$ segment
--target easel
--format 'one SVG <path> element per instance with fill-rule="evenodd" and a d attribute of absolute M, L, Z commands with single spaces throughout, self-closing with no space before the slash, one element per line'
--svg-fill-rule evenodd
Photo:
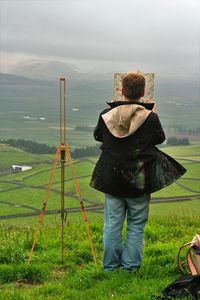
<path fill-rule="evenodd" d="M 96 264 L 96 257 L 89 228 L 89 223 L 87 217 L 86 211 L 84 207 L 79 185 L 75 173 L 73 163 L 70 152 L 70 149 L 66 142 L 66 127 L 67 129 L 66 122 L 66 82 L 65 77 L 60 77 L 60 137 L 60 143 L 57 149 L 51 171 L 48 185 L 43 202 L 42 208 L 34 237 L 34 239 L 30 253 L 29 252 L 28 265 L 29 265 L 31 261 L 34 249 L 37 239 L 40 227 L 44 218 L 45 211 L 54 179 L 55 171 L 60 157 L 61 167 L 61 176 L 60 174 L 61 182 L 61 207 L 60 211 L 61 217 L 61 259 L 62 265 L 64 262 L 64 213 L 65 207 L 64 209 L 65 201 L 65 188 L 64 184 L 65 178 L 65 168 L 66 158 L 67 158 L 71 172 L 72 178 L 73 178 L 76 195 L 79 200 L 82 213 L 83 220 L 85 221 L 86 229 L 88 236 L 92 253 L 94 264 Z"/>

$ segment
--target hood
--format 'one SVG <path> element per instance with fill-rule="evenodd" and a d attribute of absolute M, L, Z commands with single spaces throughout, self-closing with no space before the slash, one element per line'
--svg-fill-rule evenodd
<path fill-rule="evenodd" d="M 111 110 L 102 115 L 102 117 L 108 129 L 112 135 L 118 138 L 122 138 L 127 137 L 133 134 L 144 122 L 148 116 L 151 112 L 151 111 L 146 109 L 144 106 L 136 104 L 127 104 L 125 105 L 120 105 L 111 109 Z"/>
<path fill-rule="evenodd" d="M 119 101 L 105 102 L 112 108 L 114 108 L 121 105 L 133 104 L 137 104 L 142 106 L 149 110 L 152 110 L 154 107 L 155 103 L 153 102 L 144 102 L 134 101 L 134 102 L 129 100 L 125 101 L 126 100 L 123 100 Z"/>

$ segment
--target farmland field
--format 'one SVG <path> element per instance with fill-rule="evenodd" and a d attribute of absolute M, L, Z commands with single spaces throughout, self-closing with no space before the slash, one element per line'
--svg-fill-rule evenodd
<path fill-rule="evenodd" d="M 1 159 L 0 170 L 1 174 L 0 179 L 0 201 L 4 201 L 4 207 L 6 201 L 15 205 L 20 205 L 17 207 L 21 210 L 21 205 L 28 205 L 36 209 L 40 209 L 42 200 L 49 181 L 49 179 L 52 167 L 52 162 L 54 155 L 37 155 L 24 152 L 15 148 L 1 145 L 0 149 Z M 160 199 L 169 197 L 192 196 L 198 196 L 200 193 L 200 173 L 199 169 L 200 163 L 199 157 L 200 149 L 199 145 L 192 145 L 190 146 L 163 147 L 162 150 L 177 159 L 180 163 L 184 165 L 187 170 L 186 174 L 176 182 L 162 190 L 152 194 L 152 198 Z M 90 180 L 97 158 L 93 157 L 79 160 L 74 160 L 74 170 L 81 188 L 82 196 L 86 201 L 86 206 L 92 203 L 103 203 L 104 200 L 102 194 L 97 191 L 92 189 L 89 185 Z M 74 194 L 74 185 L 70 169 L 70 167 L 66 163 L 65 176 L 65 181 L 67 197 L 66 198 L 66 206 L 69 207 L 78 205 L 78 202 Z M 51 193 L 49 199 L 48 208 L 55 209 L 59 209 L 60 172 L 59 163 L 56 168 Z M 11 172 L 11 164 L 21 164 L 19 163 L 32 165 L 32 170 L 24 172 Z M 4 214 L 3 210 L 1 205 L 0 210 L 1 214 Z"/>
<path fill-rule="evenodd" d="M 57 80 L 53 82 L 39 81 L 32 81 L 26 78 L 7 76 L 0 74 L 1 93 L 0 94 L 0 104 L 1 108 L 0 115 L 0 140 L 10 138 L 15 138 L 30 139 L 38 142 L 57 146 L 59 142 L 59 88 Z M 92 131 L 82 131 L 76 126 L 89 126 L 91 129 L 96 125 L 100 111 L 108 107 L 106 103 L 112 100 L 113 94 L 113 75 L 109 79 L 101 80 L 80 80 L 72 82 L 69 79 L 69 85 L 67 91 L 67 131 L 68 141 L 72 148 L 93 145 L 95 144 L 93 137 Z M 199 119 L 200 109 L 198 96 L 171 96 L 163 96 L 157 91 L 154 101 L 157 103 L 159 116 L 162 124 L 165 130 L 175 133 L 174 129 L 178 126 L 189 129 L 197 129 L 199 126 Z M 155 91 L 160 89 L 157 85 Z M 199 140 L 199 135 L 196 136 L 197 140 Z M 188 104 L 190 108 L 188 111 Z"/>
<path fill-rule="evenodd" d="M 52 162 L 55 155 L 37 155 L 24 152 L 15 148 L 11 148 L 1 144 L 0 151 L 1 158 L 0 171 L 0 214 L 3 215 L 10 213 L 15 213 L 23 211 L 23 206 L 26 211 L 39 211 L 41 207 L 48 184 L 52 168 Z M 162 150 L 171 155 L 184 165 L 187 170 L 186 174 L 176 182 L 162 190 L 152 194 L 152 200 L 160 199 L 164 201 L 170 197 L 182 197 L 186 196 L 196 198 L 200 196 L 200 163 L 199 159 L 200 147 L 196 145 L 189 146 L 163 147 Z M 102 193 L 94 190 L 89 186 L 90 180 L 97 158 L 91 157 L 89 158 L 83 158 L 78 160 L 74 160 L 74 168 L 81 190 L 82 196 L 85 201 L 85 206 L 93 204 L 102 204 L 104 200 Z M 79 207 L 79 203 L 76 197 L 74 189 L 74 184 L 69 165 L 67 162 L 65 172 L 66 207 Z M 60 177 L 60 167 L 58 163 L 55 170 L 54 179 L 47 207 L 49 209 L 59 209 Z M 32 170 L 21 172 L 11 172 L 11 164 L 21 164 L 32 165 Z M 32 222 L 32 218 L 24 220 L 28 223 Z M 9 223 L 15 223 L 16 219 L 10 219 Z M 1 220 L 6 223 L 7 221 Z M 21 220 L 18 222 L 24 222 Z"/>
<path fill-rule="evenodd" d="M 60 218 L 59 214 L 51 215 L 46 215 L 40 231 L 31 265 L 27 267 L 27 259 L 32 243 L 38 216 L 33 217 L 2 219 L 9 215 L 17 215 L 29 213 L 40 212 L 52 166 L 53 155 L 36 155 L 3 145 L 0 145 L 0 152 L 1 161 L 0 168 L 0 215 L 1 219 L 0 232 L 0 299 L 12 300 L 47 299 L 71 299 L 75 300 L 96 299 L 151 300 L 153 295 L 158 295 L 171 281 L 180 276 L 176 261 L 178 249 L 182 244 L 191 240 L 195 233 L 199 232 L 200 216 L 200 165 L 199 157 L 200 149 L 199 145 L 176 147 L 163 147 L 161 150 L 171 155 L 183 164 L 188 170 L 184 176 L 172 185 L 152 195 L 152 203 L 150 207 L 150 216 L 145 232 L 145 249 L 142 269 L 136 274 L 130 274 L 123 271 L 117 271 L 111 274 L 104 274 L 101 264 L 103 248 L 102 243 L 103 215 L 101 210 L 97 212 L 88 212 L 91 233 L 97 257 L 97 265 L 94 266 L 91 252 L 81 212 L 66 214 L 65 233 L 65 252 L 64 265 L 61 264 Z M 74 166 L 86 208 L 96 203 L 102 205 L 104 200 L 102 194 L 89 187 L 90 179 L 97 157 L 74 160 Z M 55 177 L 46 210 L 59 210 L 60 202 L 60 164 L 55 171 Z M 79 202 L 75 196 L 73 182 L 69 167 L 67 163 L 65 176 L 66 194 L 66 208 L 79 207 Z M 32 166 L 32 170 L 24 172 L 11 172 L 11 165 L 24 163 Z M 189 197 L 187 201 L 165 202 L 174 197 L 178 200 L 185 196 Z M 159 200 L 164 203 L 155 203 Z"/>

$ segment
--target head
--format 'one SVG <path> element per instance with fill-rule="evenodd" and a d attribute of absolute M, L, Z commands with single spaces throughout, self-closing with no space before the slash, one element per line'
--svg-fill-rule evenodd
<path fill-rule="evenodd" d="M 140 73 L 129 73 L 123 77 L 122 82 L 122 94 L 127 98 L 131 100 L 138 100 L 142 97 L 144 96 L 145 90 L 145 80 L 144 76 Z"/>

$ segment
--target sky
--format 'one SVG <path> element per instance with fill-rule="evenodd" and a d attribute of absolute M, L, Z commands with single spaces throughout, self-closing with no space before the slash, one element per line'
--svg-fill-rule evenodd
<path fill-rule="evenodd" d="M 200 0 L 194 0 L 77 0 L 0 0 L 0 36 L 1 42 L 0 71 L 6 73 L 15 73 L 22 64 L 27 64 L 31 62 L 55 62 L 71 64 L 80 72 L 101 73 L 136 70 L 158 73 L 162 76 L 167 76 L 179 78 L 191 78 L 200 76 Z"/>

